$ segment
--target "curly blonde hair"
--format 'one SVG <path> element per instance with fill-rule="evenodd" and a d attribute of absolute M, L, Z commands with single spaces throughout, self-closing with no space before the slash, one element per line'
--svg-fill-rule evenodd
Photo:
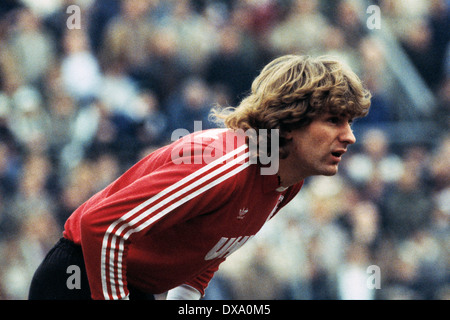
<path fill-rule="evenodd" d="M 348 115 L 352 118 L 364 117 L 369 113 L 371 93 L 364 88 L 360 79 L 348 66 L 338 60 L 328 56 L 315 57 L 296 55 L 286 55 L 275 59 L 265 66 L 261 72 L 252 83 L 250 94 L 244 98 L 237 107 L 219 108 L 212 108 L 212 119 L 217 123 L 223 123 L 227 128 L 244 130 L 253 129 L 280 129 L 280 147 L 283 147 L 283 132 L 306 126 L 318 116 L 328 112 L 339 115 Z"/>

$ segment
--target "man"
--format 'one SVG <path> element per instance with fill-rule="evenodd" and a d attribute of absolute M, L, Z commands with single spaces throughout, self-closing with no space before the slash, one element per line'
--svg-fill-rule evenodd
<path fill-rule="evenodd" d="M 30 299 L 123 299 L 152 298 L 154 294 L 167 292 L 167 299 L 200 299 L 214 273 L 225 259 L 254 236 L 258 230 L 298 193 L 305 178 L 314 175 L 335 175 L 342 156 L 355 141 L 350 125 L 353 119 L 367 115 L 370 104 L 370 94 L 351 70 L 337 61 L 326 57 L 314 58 L 302 56 L 288 55 L 276 59 L 267 65 L 253 82 L 250 94 L 235 108 L 213 111 L 216 120 L 224 123 L 226 128 L 194 132 L 148 155 L 107 187 L 78 208 L 69 218 L 65 225 L 64 236 L 48 255 L 36 272 L 30 290 Z M 66 269 L 71 266 L 80 269 L 83 278 L 77 288 L 66 285 L 70 274 Z"/>

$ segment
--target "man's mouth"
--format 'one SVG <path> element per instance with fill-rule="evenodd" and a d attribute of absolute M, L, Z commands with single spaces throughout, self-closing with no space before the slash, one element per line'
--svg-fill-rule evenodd
<path fill-rule="evenodd" d="M 345 150 L 337 150 L 335 151 L 334 151 L 331 153 L 332 155 L 333 156 L 340 159 L 342 155 L 347 151 Z"/>

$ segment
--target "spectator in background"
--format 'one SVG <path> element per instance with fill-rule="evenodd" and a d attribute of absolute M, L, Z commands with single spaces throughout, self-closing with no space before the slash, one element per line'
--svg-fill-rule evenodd
<path fill-rule="evenodd" d="M 285 7 L 278 1 L 268 0 L 266 1 L 251 1 L 239 2 L 234 5 L 232 10 L 228 13 L 228 19 L 222 22 L 221 26 L 232 26 L 239 31 L 241 39 L 245 39 L 245 41 L 240 41 L 240 51 L 245 57 L 248 63 L 258 69 L 276 57 L 275 51 L 268 41 L 273 29 L 284 14 Z"/>
<path fill-rule="evenodd" d="M 49 248 L 49 243 L 54 238 L 59 236 L 60 228 L 56 222 L 54 212 L 47 207 L 38 206 L 22 213 L 22 219 L 19 220 L 19 225 L 16 231 L 17 233 L 8 240 L 2 255 L 5 259 L 0 262 L 0 269 L 3 271 L 0 274 L 0 284 L 5 293 L 7 299 L 20 300 L 27 294 L 31 280 L 30 275 L 34 269 L 44 257 Z"/>
<path fill-rule="evenodd" d="M 205 66 L 205 62 L 216 48 L 218 40 L 216 26 L 203 15 L 196 11 L 192 1 L 186 0 L 179 1 L 172 1 L 170 5 L 170 14 L 165 16 L 160 22 L 161 27 L 172 29 L 176 36 L 177 45 L 181 61 L 192 74 L 200 74 Z"/>
<path fill-rule="evenodd" d="M 446 0 L 435 0 L 430 2 L 430 12 L 428 16 L 428 21 L 432 35 L 432 40 L 433 50 L 435 50 L 438 64 L 437 70 L 438 76 L 439 81 L 444 81 L 447 76 L 448 78 L 448 70 L 445 65 L 446 63 L 446 53 L 447 49 L 450 39 L 450 34 L 446 30 L 450 30 L 450 3 Z"/>
<path fill-rule="evenodd" d="M 385 15 L 385 19 L 403 47 L 414 65 L 422 76 L 428 86 L 435 92 L 443 78 L 443 69 L 445 52 L 449 39 L 449 34 L 447 31 L 450 23 L 449 6 L 448 1 L 444 0 L 424 1 L 425 0 L 409 1 L 404 1 L 382 0 L 381 3 L 381 10 Z"/>
<path fill-rule="evenodd" d="M 88 38 L 84 29 L 79 29 L 72 30 L 68 29 L 65 33 L 63 39 L 64 55 L 61 62 L 61 79 L 63 86 L 64 92 L 66 92 L 81 105 L 85 104 L 90 100 L 97 96 L 102 82 L 102 76 L 98 60 L 90 50 Z"/>
<path fill-rule="evenodd" d="M 394 35 L 401 41 L 406 38 L 406 33 L 409 29 L 409 25 L 417 23 L 417 19 L 421 19 L 428 14 L 429 4 L 435 1 L 417 0 L 412 1 L 406 0 L 379 0 L 381 10 L 384 14 L 384 19 L 392 30 Z"/>
<path fill-rule="evenodd" d="M 344 170 L 350 181 L 364 192 L 363 197 L 371 200 L 378 204 L 381 198 L 384 194 L 386 185 L 394 183 L 400 179 L 404 171 L 403 164 L 399 156 L 391 151 L 388 138 L 385 132 L 378 129 L 371 129 L 364 133 L 362 140 L 362 150 L 351 155 L 347 161 Z"/>
<path fill-rule="evenodd" d="M 168 100 L 164 109 L 170 119 L 169 126 L 169 132 L 172 132 L 177 129 L 187 129 L 190 133 L 194 132 L 194 121 L 201 121 L 201 129 L 207 129 L 213 127 L 213 126 L 208 119 L 211 105 L 211 93 L 208 87 L 201 78 L 194 77 L 188 79 L 184 82 L 180 92 L 175 92 Z"/>
<path fill-rule="evenodd" d="M 5 95 L 0 95 L 0 195 L 4 195 L 6 198 L 4 200 L 14 195 L 17 189 L 17 182 L 20 171 L 20 167 L 19 146 L 17 140 L 9 126 L 9 117 L 10 111 L 9 104 L 9 100 Z"/>
<path fill-rule="evenodd" d="M 134 78 L 141 89 L 145 90 L 149 90 L 155 93 L 158 100 L 164 104 L 170 94 L 178 89 L 185 79 L 190 73 L 190 67 L 185 61 L 182 52 L 179 47 L 179 40 L 174 28 L 168 27 L 159 27 L 156 32 L 153 41 L 154 52 L 151 58 L 147 60 L 141 70 L 133 73 L 133 80 Z"/>
<path fill-rule="evenodd" d="M 360 200 L 355 203 L 350 204 L 346 214 L 350 228 L 349 233 L 352 242 L 367 248 L 368 253 L 370 256 L 370 250 L 374 248 L 377 244 L 377 241 L 380 239 L 381 233 L 380 227 L 381 219 L 379 207 L 373 202 L 359 199 Z"/>
<path fill-rule="evenodd" d="M 448 57 L 449 70 L 447 71 L 447 75 L 443 81 L 440 88 L 438 92 L 438 103 L 437 107 L 434 112 L 433 117 L 436 124 L 443 128 L 450 128 L 450 45 L 449 47 L 449 59 Z"/>
<path fill-rule="evenodd" d="M 368 116 L 360 121 L 356 125 L 364 124 L 371 126 L 380 126 L 381 129 L 383 125 L 394 118 L 391 109 L 391 99 L 388 98 L 393 94 L 393 80 L 389 75 L 386 64 L 386 55 L 384 45 L 378 40 L 367 35 L 366 37 L 362 38 L 358 47 L 358 55 L 360 58 L 358 69 L 360 72 L 364 81 L 373 95 L 373 108 Z"/>
<path fill-rule="evenodd" d="M 119 59 L 110 62 L 112 63 L 106 67 L 103 72 L 103 79 L 96 98 L 100 100 L 108 110 L 110 112 L 116 115 L 118 115 L 127 119 L 134 119 L 139 111 L 134 108 L 133 101 L 138 94 L 140 90 L 139 86 L 127 72 L 127 63 L 123 60 Z"/>
<path fill-rule="evenodd" d="M 50 141 L 52 138 L 56 140 L 61 139 L 60 145 L 64 145 L 70 138 L 70 132 L 67 132 L 73 122 L 78 111 L 78 105 L 74 99 L 68 94 L 63 91 L 53 94 L 45 101 L 47 102 L 46 106 L 51 119 L 52 125 L 51 131 L 55 132 L 54 137 L 49 137 Z"/>
<path fill-rule="evenodd" d="M 51 123 L 49 134 L 47 138 L 48 142 L 48 153 L 50 157 L 60 163 L 63 149 L 72 141 L 72 133 L 70 129 L 77 116 L 78 110 L 77 111 L 78 106 L 72 97 L 67 94 L 62 93 L 58 95 L 53 95 L 48 99 L 49 119 Z"/>
<path fill-rule="evenodd" d="M 132 75 L 134 72 L 138 72 L 141 67 L 147 62 L 152 53 L 152 41 L 154 33 L 154 25 L 149 19 L 149 15 L 155 4 L 155 0 L 123 0 L 121 3 L 121 9 L 119 15 L 113 17 L 107 24 L 105 28 L 103 43 L 100 50 L 100 60 L 103 68 L 120 60 L 125 68 L 125 72 Z"/>
<path fill-rule="evenodd" d="M 429 22 L 422 18 L 420 21 L 410 26 L 405 39 L 402 44 L 406 52 L 414 65 L 430 89 L 435 90 L 440 82 L 441 76 L 440 69 L 441 71 L 441 65 L 439 62 L 438 52 L 433 47 L 432 31 L 429 25 Z"/>
<path fill-rule="evenodd" d="M 114 153 L 123 165 L 127 164 L 133 157 L 138 146 L 134 138 L 135 129 L 131 118 L 124 114 L 111 109 L 109 106 L 102 101 L 96 101 L 94 104 L 96 119 L 92 124 L 92 127 L 94 135 L 90 137 L 90 139 L 85 142 L 85 157 L 91 159 L 103 153 Z M 80 126 L 78 129 L 82 129 Z"/>
<path fill-rule="evenodd" d="M 23 215 L 32 214 L 33 210 L 48 210 L 52 207 L 53 201 L 53 194 L 49 192 L 50 186 L 50 180 L 52 176 L 50 158 L 44 153 L 41 154 L 33 153 L 28 155 L 25 159 L 19 180 L 18 191 L 12 199 L 11 211 L 16 219 L 20 219 L 25 216 Z"/>
<path fill-rule="evenodd" d="M 375 300 L 375 291 L 367 285 L 367 281 L 368 277 L 367 268 L 370 264 L 370 259 L 367 247 L 357 242 L 351 244 L 347 251 L 344 262 L 337 271 L 337 297 L 341 300 Z"/>
<path fill-rule="evenodd" d="M 432 192 L 437 196 L 442 196 L 446 194 L 450 188 L 450 173 L 448 169 L 450 166 L 450 135 L 447 133 L 441 140 L 437 147 L 433 151 L 429 165 L 429 169 L 430 179 L 428 188 L 431 188 Z M 445 213 L 450 214 L 448 211 Z"/>
<path fill-rule="evenodd" d="M 156 95 L 151 91 L 144 91 L 136 98 L 136 103 L 141 105 L 142 112 L 142 116 L 136 123 L 137 127 L 136 138 L 143 149 L 153 146 L 159 145 L 165 142 L 166 138 L 165 133 L 167 132 L 168 122 L 167 116 L 161 109 L 161 105 Z"/>
<path fill-rule="evenodd" d="M 394 188 L 389 188 L 382 204 L 382 224 L 387 236 L 402 240 L 412 236 L 416 231 L 424 229 L 429 225 L 431 216 L 433 209 L 433 204 L 427 192 L 417 169 L 416 163 L 411 161 L 405 161 L 404 170 L 400 178 L 396 183 Z"/>
<path fill-rule="evenodd" d="M 358 53 L 351 49 L 348 45 L 344 32 L 341 28 L 332 26 L 327 28 L 325 32 L 323 44 L 323 50 L 325 55 L 329 55 L 337 57 L 343 61 L 344 61 L 355 70 L 360 70 L 361 66 L 356 63 L 357 59 Z"/>
<path fill-rule="evenodd" d="M 357 1 L 347 0 L 342 0 L 337 2 L 336 7 L 336 11 L 332 18 L 333 23 L 337 25 L 343 32 L 345 36 L 346 41 L 351 48 L 357 48 L 361 39 L 363 38 L 366 32 L 365 25 L 360 23 L 360 13 L 365 11 L 365 7 L 361 3 Z"/>
<path fill-rule="evenodd" d="M 219 48 L 217 52 L 211 56 L 205 68 L 205 79 L 209 85 L 216 86 L 224 86 L 232 100 L 227 103 L 230 105 L 234 105 L 243 98 L 251 84 L 253 79 L 257 73 L 257 67 L 247 58 L 245 53 L 242 49 L 242 45 L 243 40 L 240 31 L 232 26 L 226 26 L 221 29 L 220 36 Z"/>
<path fill-rule="evenodd" d="M 407 285 L 422 299 L 432 300 L 441 298 L 436 294 L 440 293 L 438 289 L 447 283 L 446 267 L 448 257 L 446 253 L 444 242 L 440 243 L 436 237 L 424 225 L 422 230 L 417 230 L 408 240 L 403 242 L 399 248 L 400 257 L 411 269 L 411 279 Z"/>
<path fill-rule="evenodd" d="M 17 190 L 17 186 L 18 174 L 20 170 L 18 161 L 11 149 L 6 143 L 0 142 L 0 194 L 9 197 L 14 195 Z"/>
<path fill-rule="evenodd" d="M 44 28 L 40 19 L 28 8 L 22 8 L 17 13 L 17 24 L 14 32 L 10 34 L 9 41 L 13 55 L 16 60 L 16 65 L 24 82 L 31 85 L 39 85 L 39 84 L 46 72 L 48 67 L 52 64 L 56 57 L 54 41 L 48 32 Z"/>
<path fill-rule="evenodd" d="M 41 152 L 45 152 L 48 147 L 48 142 L 47 137 L 51 125 L 48 113 L 44 106 L 44 100 L 39 90 L 35 87 L 29 85 L 25 85 L 18 88 L 11 97 L 12 112 L 9 119 L 9 127 L 20 145 L 27 150 Z"/>
<path fill-rule="evenodd" d="M 276 51 L 284 53 L 291 52 L 298 52 L 307 53 L 312 55 L 322 48 L 326 30 L 329 23 L 328 19 L 321 13 L 319 0 L 294 0 L 292 8 L 285 19 L 275 26 L 269 39 L 271 45 Z"/>
<path fill-rule="evenodd" d="M 20 219 L 13 214 L 10 209 L 11 200 L 16 195 L 18 188 L 18 182 L 21 170 L 21 164 L 19 158 L 11 145 L 0 137 L 0 248 L 3 241 L 8 241 L 13 235 L 18 233 L 20 223 Z M 0 260 L 0 266 L 1 264 L 1 258 Z"/>
<path fill-rule="evenodd" d="M 87 23 L 90 42 L 93 52 L 97 57 L 100 52 L 104 38 L 105 33 L 110 20 L 120 14 L 121 8 L 121 4 L 122 0 L 96 0 L 91 3 L 92 5 L 89 10 L 88 22 Z M 61 26 L 61 23 L 57 23 L 57 25 Z"/>

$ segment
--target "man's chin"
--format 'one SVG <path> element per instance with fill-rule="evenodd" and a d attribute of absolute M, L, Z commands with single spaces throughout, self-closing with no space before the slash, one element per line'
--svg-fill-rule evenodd
<path fill-rule="evenodd" d="M 327 176 L 333 176 L 337 174 L 338 172 L 338 166 L 336 165 L 337 166 L 333 166 L 333 167 L 326 170 L 325 169 L 323 173 L 322 174 L 322 175 Z"/>

